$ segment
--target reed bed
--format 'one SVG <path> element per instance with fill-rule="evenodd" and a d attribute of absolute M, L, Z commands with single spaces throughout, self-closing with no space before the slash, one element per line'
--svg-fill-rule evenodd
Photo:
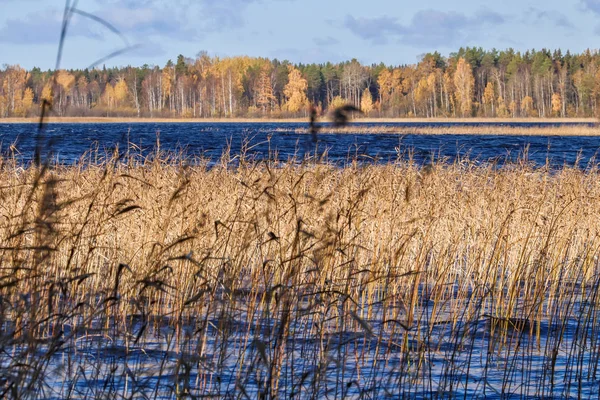
<path fill-rule="evenodd" d="M 359 124 L 337 128 L 326 126 L 321 130 L 321 133 L 327 133 L 338 134 L 342 133 L 359 134 L 369 134 L 432 135 L 505 135 L 528 136 L 596 136 L 600 135 L 600 128 L 596 126 L 586 125 L 565 125 L 545 126 L 522 126 L 495 124 L 486 124 L 471 126 L 464 126 L 460 125 L 452 126 L 387 126 L 381 125 L 367 126 L 363 126 Z M 289 131 L 302 134 L 307 134 L 310 132 L 305 128 L 298 128 Z M 279 128 L 281 131 L 285 128 Z"/>
<path fill-rule="evenodd" d="M 350 164 L 343 169 L 323 162 L 251 161 L 225 154 L 217 165 L 159 152 L 148 158 L 115 155 L 97 163 L 87 157 L 75 166 L 23 167 L 11 159 L 0 159 L 0 396 L 16 398 L 170 398 L 174 397 L 275 398 L 484 397 L 597 396 L 600 347 L 599 301 L 600 183 L 597 170 L 532 168 L 525 162 L 498 169 L 462 162 L 421 167 L 403 159 L 384 165 Z"/>

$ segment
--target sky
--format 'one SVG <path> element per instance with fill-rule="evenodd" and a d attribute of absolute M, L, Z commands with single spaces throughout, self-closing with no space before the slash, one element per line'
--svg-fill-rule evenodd
<path fill-rule="evenodd" d="M 427 52 L 439 51 L 444 57 L 464 46 L 519 50 L 550 48 L 580 52 L 588 48 L 597 49 L 600 42 L 600 0 L 453 0 L 426 0 L 416 1 L 394 0 L 79 0 L 75 6 L 83 13 L 73 15 L 69 26 L 60 68 L 85 68 L 112 53 L 131 45 L 136 47 L 104 62 L 108 66 L 165 65 L 168 59 L 175 60 L 179 54 L 193 58 L 201 51 L 220 57 L 245 55 L 305 63 L 339 62 L 356 58 L 363 64 L 382 63 L 389 65 L 415 64 Z M 18 64 L 29 69 L 35 66 L 45 69 L 54 69 L 65 0 L 0 0 L 0 65 Z M 98 21 L 84 15 L 92 15 L 107 22 L 119 31 L 119 35 Z"/>

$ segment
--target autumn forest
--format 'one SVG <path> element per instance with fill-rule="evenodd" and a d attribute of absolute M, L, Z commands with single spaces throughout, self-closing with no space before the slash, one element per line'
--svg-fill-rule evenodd
<path fill-rule="evenodd" d="M 314 104 L 321 113 L 343 104 L 352 103 L 370 117 L 497 117 L 505 118 L 542 117 L 597 117 L 600 94 L 600 54 L 595 49 L 576 54 L 547 50 L 519 52 L 512 49 L 501 51 L 476 48 L 462 48 L 446 57 L 437 52 L 425 54 L 416 65 L 387 66 L 382 64 L 362 65 L 356 60 L 334 64 L 294 64 L 289 62 L 244 56 L 226 58 L 212 57 L 202 51 L 195 59 L 178 56 L 175 62 L 169 60 L 164 67 L 154 66 L 47 71 L 36 68 L 28 71 L 17 65 L 6 65 L 0 71 L 0 118 L 36 116 L 44 99 L 52 103 L 54 113 L 59 116 L 94 117 L 227 118 L 231 117 L 270 118 L 305 117 L 308 104 Z"/>

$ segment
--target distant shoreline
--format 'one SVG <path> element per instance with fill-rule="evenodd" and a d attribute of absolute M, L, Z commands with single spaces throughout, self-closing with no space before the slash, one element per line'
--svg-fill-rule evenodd
<path fill-rule="evenodd" d="M 285 119 L 257 118 L 191 118 L 187 119 L 181 118 L 129 118 L 107 117 L 49 117 L 44 122 L 51 123 L 170 123 L 307 123 L 309 118 L 289 118 Z M 566 123 L 595 123 L 599 121 L 594 118 L 358 118 L 351 121 L 357 123 L 467 123 L 478 124 L 537 123 L 553 123 L 557 124 Z M 5 124 L 13 124 L 36 123 L 40 122 L 38 117 L 33 118 L 0 118 L 0 123 Z M 325 118 L 319 122 L 329 122 Z"/>

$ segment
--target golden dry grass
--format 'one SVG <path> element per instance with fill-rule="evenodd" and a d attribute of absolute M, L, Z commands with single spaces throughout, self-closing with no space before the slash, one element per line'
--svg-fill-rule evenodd
<path fill-rule="evenodd" d="M 342 134 L 346 133 L 355 134 L 391 134 L 406 135 L 410 134 L 417 135 L 507 135 L 532 136 L 596 136 L 600 135 L 600 127 L 594 126 L 582 125 L 568 126 L 570 125 L 544 126 L 524 126 L 492 125 L 464 126 L 425 126 L 421 127 L 407 126 L 368 126 L 355 125 L 342 128 L 332 128 L 326 127 L 321 130 L 321 133 L 333 133 Z M 297 133 L 304 134 L 309 134 L 308 129 L 302 128 L 293 130 Z"/>
<path fill-rule="evenodd" d="M 419 279 L 431 279 L 430 274 L 441 284 L 459 280 L 464 291 L 494 283 L 502 290 L 513 287 L 525 277 L 538 283 L 557 284 L 557 278 L 590 279 L 596 274 L 594 259 L 600 225 L 593 217 L 600 211 L 600 185 L 595 174 L 568 168 L 554 175 L 524 167 L 505 170 L 458 165 L 429 167 L 425 171 L 411 165 L 358 166 L 341 169 L 325 165 L 270 167 L 266 164 L 253 164 L 232 169 L 197 167 L 153 162 L 112 167 L 61 167 L 43 179 L 53 179 L 51 199 L 57 215 L 52 215 L 52 250 L 42 272 L 44 282 L 70 277 L 74 272 L 93 275 L 80 286 L 81 294 L 108 292 L 115 282 L 116 265 L 127 264 L 133 273 L 124 275 L 121 288 L 124 298 L 137 295 L 136 285 L 167 265 L 173 270 L 161 277 L 170 290 L 152 292 L 157 298 L 156 311 L 183 309 L 184 302 L 198 290 L 197 268 L 188 260 L 203 261 L 203 279 L 212 284 L 219 282 L 219 273 L 227 276 L 230 291 L 303 282 L 310 277 L 317 282 L 345 282 L 349 269 L 357 273 L 355 288 L 347 293 L 357 301 L 367 292 L 376 292 L 384 278 L 419 271 Z M 12 251 L 36 246 L 35 227 L 40 223 L 37 204 L 50 195 L 40 187 L 29 204 L 27 197 L 37 172 L 32 168 L 25 170 L 4 168 L 2 172 L 2 216 L 0 232 L 4 245 L 3 258 L 30 264 L 31 251 Z M 396 293 L 406 284 L 406 278 L 385 281 Z M 550 301 L 555 293 L 544 290 L 543 298 Z M 511 316 L 510 303 L 500 308 Z M 20 235 L 14 229 L 22 224 L 25 231 Z"/>
<path fill-rule="evenodd" d="M 295 118 L 215 118 L 132 118 L 110 117 L 62 117 L 52 116 L 47 118 L 46 122 L 51 123 L 307 123 L 307 117 Z M 599 121 L 594 118 L 382 118 L 361 117 L 354 119 L 354 122 L 375 124 L 380 123 L 442 123 L 446 124 L 457 123 L 489 124 L 496 125 L 515 123 L 550 123 L 554 124 L 575 123 L 582 123 L 593 124 Z M 24 118 L 15 117 L 13 118 L 0 118 L 0 123 L 38 123 L 40 119 L 36 117 Z M 320 122 L 327 122 L 329 118 L 323 117 Z"/>
<path fill-rule="evenodd" d="M 53 337 L 57 331 L 55 320 L 89 330 L 99 318 L 107 332 L 119 332 L 133 338 L 141 334 L 133 321 L 151 326 L 171 325 L 176 328 L 178 340 L 185 340 L 184 325 L 198 324 L 195 353 L 207 358 L 208 325 L 214 326 L 223 338 L 233 334 L 232 319 L 250 324 L 275 320 L 273 330 L 264 337 L 249 330 L 236 339 L 236 346 L 257 348 L 258 355 L 251 363 L 269 365 L 264 389 L 277 394 L 282 366 L 290 361 L 284 345 L 298 334 L 328 343 L 333 335 L 356 331 L 379 339 L 382 352 L 402 351 L 409 366 L 443 344 L 428 336 L 440 323 L 449 326 L 488 319 L 491 353 L 506 351 L 514 339 L 514 331 L 526 331 L 539 340 L 542 323 L 559 324 L 586 314 L 574 315 L 572 305 L 584 301 L 598 305 L 596 293 L 600 272 L 597 260 L 600 247 L 600 183 L 597 172 L 566 169 L 553 173 L 521 164 L 499 170 L 462 164 L 421 167 L 405 163 L 340 168 L 321 164 L 294 165 L 271 162 L 188 166 L 180 159 L 153 159 L 54 168 L 41 174 L 34 166 L 24 170 L 5 159 L 0 170 L 0 257 L 5 268 L 0 293 L 13 307 L 3 317 L 14 325 L 14 337 Z M 414 341 L 423 345 L 414 359 Z M 224 338 L 219 345 L 222 352 L 230 344 Z M 465 343 L 457 338 L 457 352 Z"/>

